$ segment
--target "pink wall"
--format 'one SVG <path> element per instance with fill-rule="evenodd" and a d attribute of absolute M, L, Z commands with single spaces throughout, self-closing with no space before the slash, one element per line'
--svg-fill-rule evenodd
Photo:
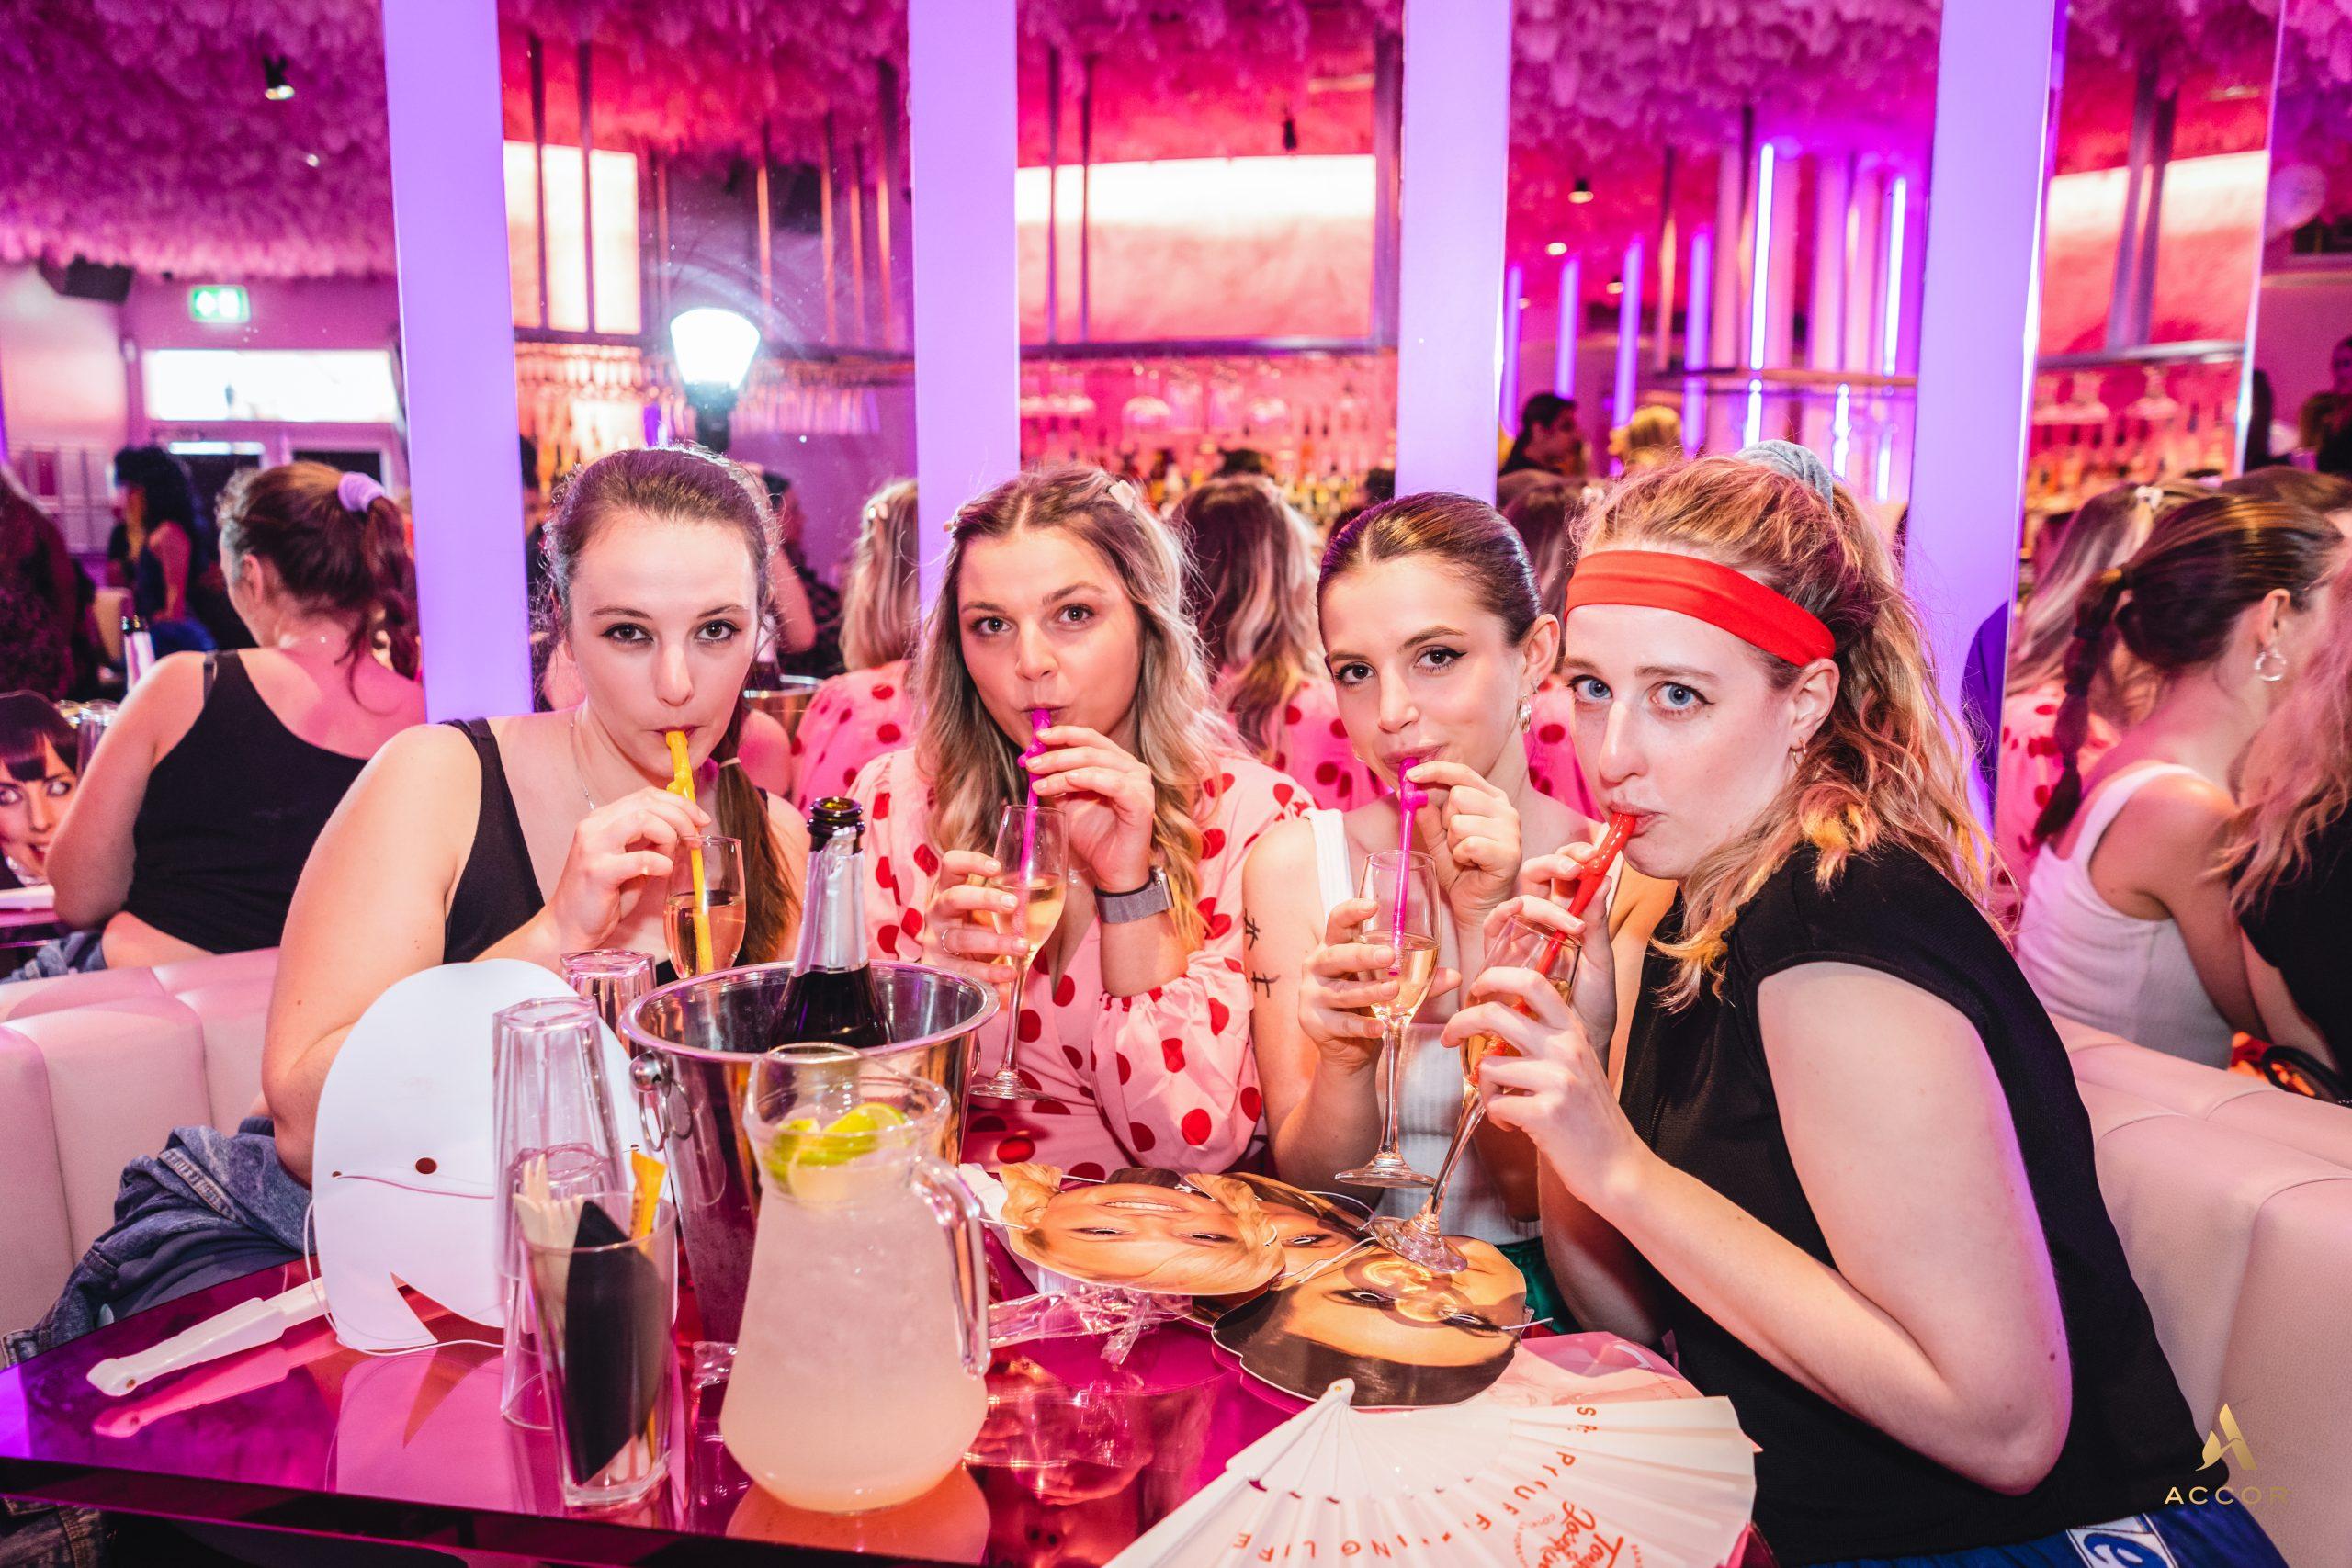
<path fill-rule="evenodd" d="M 0 408 L 5 408 L 7 445 L 12 451 L 33 446 L 103 446 L 109 455 L 121 442 L 128 420 L 127 380 L 119 355 L 120 309 L 96 301 L 59 297 L 31 265 L 0 265 Z"/>

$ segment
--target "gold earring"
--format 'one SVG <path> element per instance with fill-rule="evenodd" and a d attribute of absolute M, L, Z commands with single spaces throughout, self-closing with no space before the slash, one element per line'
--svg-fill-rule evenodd
<path fill-rule="evenodd" d="M 1532 702 L 1523 698 L 1519 705 L 1518 716 L 1519 728 L 1524 732 L 1532 728 Z"/>

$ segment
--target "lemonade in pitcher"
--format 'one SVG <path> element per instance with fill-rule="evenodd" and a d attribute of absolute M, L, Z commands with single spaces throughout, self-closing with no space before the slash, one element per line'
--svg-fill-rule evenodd
<path fill-rule="evenodd" d="M 953 1171 L 930 1156 L 947 1107 L 938 1086 L 865 1063 L 855 1052 L 831 1045 L 788 1045 L 768 1053 L 750 1077 L 743 1122 L 762 1168 L 763 1196 L 742 1323 L 719 1427 L 727 1449 L 755 1483 L 785 1503 L 840 1514 L 884 1507 L 924 1495 L 957 1467 L 987 1413 L 986 1314 L 978 1207 Z"/>

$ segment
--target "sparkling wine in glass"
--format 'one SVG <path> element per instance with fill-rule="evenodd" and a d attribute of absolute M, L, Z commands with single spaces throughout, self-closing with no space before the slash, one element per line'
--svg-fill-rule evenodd
<path fill-rule="evenodd" d="M 1356 1185 L 1387 1188 L 1430 1186 L 1433 1179 L 1415 1169 L 1401 1155 L 1399 1120 L 1406 1029 L 1428 994 L 1435 975 L 1439 952 L 1439 915 L 1434 861 L 1428 853 L 1398 850 L 1376 852 L 1368 857 L 1360 896 L 1374 903 L 1375 912 L 1357 941 L 1391 948 L 1397 957 L 1387 976 L 1397 983 L 1396 996 L 1370 1009 L 1383 1027 L 1380 1069 L 1383 1128 L 1380 1149 L 1366 1165 L 1337 1173 L 1337 1180 Z"/>
<path fill-rule="evenodd" d="M 1016 1071 L 1021 1001 L 1030 966 L 1058 924 L 1067 898 L 1069 871 L 1066 820 L 1057 808 L 1028 802 L 1003 807 L 990 853 L 1002 871 L 983 884 L 1014 897 L 1016 906 L 1009 911 L 981 911 L 978 922 L 985 929 L 1014 939 L 1017 953 L 993 956 L 990 962 L 1005 969 L 1011 986 L 1003 1058 L 996 1073 L 974 1080 L 969 1089 L 976 1097 L 1003 1100 L 1033 1100 L 1041 1096 L 1023 1081 Z"/>
<path fill-rule="evenodd" d="M 676 973 L 683 978 L 733 966 L 740 953 L 747 918 L 744 876 L 740 841 L 729 836 L 682 836 L 673 854 L 673 864 L 663 911 L 663 927 L 668 948 Z M 702 964 L 699 932 L 708 933 L 708 965 Z M 702 871 L 698 885 L 694 862 L 698 858 Z"/>

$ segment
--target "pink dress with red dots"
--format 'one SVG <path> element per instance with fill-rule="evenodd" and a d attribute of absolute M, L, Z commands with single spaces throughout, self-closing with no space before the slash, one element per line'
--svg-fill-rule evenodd
<path fill-rule="evenodd" d="M 2037 853 L 2032 829 L 2064 767 L 2054 736 L 2057 714 L 2064 697 L 2063 684 L 2053 681 L 2006 697 L 2003 706 L 1995 807 L 1995 834 L 1997 855 L 2015 890 L 2013 898 L 2007 888 L 1996 888 L 1996 913 L 2014 917 L 2020 909 Z M 2089 716 L 2077 764 L 2085 777 L 2120 738 L 2112 726 L 2094 713 Z"/>
<path fill-rule="evenodd" d="M 792 744 L 796 762 L 794 798 L 804 814 L 819 798 L 848 793 L 865 764 L 880 753 L 909 744 L 912 738 L 911 706 L 907 689 L 908 661 L 903 660 L 829 678 L 820 684 L 805 711 Z"/>
<path fill-rule="evenodd" d="M 1537 791 L 1597 821 L 1602 816 L 1587 787 L 1572 743 L 1573 696 L 1561 676 L 1548 676 L 1531 703 L 1532 720 L 1525 738 L 1530 777 Z"/>
<path fill-rule="evenodd" d="M 1335 689 L 1328 679 L 1309 676 L 1293 694 L 1274 728 L 1270 765 L 1306 786 L 1317 807 L 1344 811 L 1385 793 L 1374 773 L 1358 758 L 1339 715 Z"/>
<path fill-rule="evenodd" d="M 1179 976 L 1142 995 L 1112 998 L 1102 991 L 1099 924 L 1091 926 L 1058 976 L 1033 967 L 1019 1012 L 1020 1076 L 1048 1098 L 1024 1102 L 973 1101 L 963 1156 L 991 1168 L 1035 1158 L 1096 1179 L 1123 1166 L 1164 1166 L 1182 1170 L 1223 1171 L 1242 1161 L 1261 1140 L 1262 1102 L 1250 1036 L 1251 987 L 1244 969 L 1241 906 L 1244 862 L 1260 835 L 1280 821 L 1303 815 L 1312 803 L 1301 787 L 1253 759 L 1224 756 L 1217 798 L 1204 818 L 1197 906 L 1208 934 Z M 907 750 L 869 762 L 852 791 L 868 811 L 866 918 L 876 958 L 920 963 L 923 920 L 941 863 L 940 849 L 926 838 L 934 795 Z M 978 1066 L 993 1071 L 1002 1051 L 1003 1025 L 993 1020 L 981 1032 Z"/>

